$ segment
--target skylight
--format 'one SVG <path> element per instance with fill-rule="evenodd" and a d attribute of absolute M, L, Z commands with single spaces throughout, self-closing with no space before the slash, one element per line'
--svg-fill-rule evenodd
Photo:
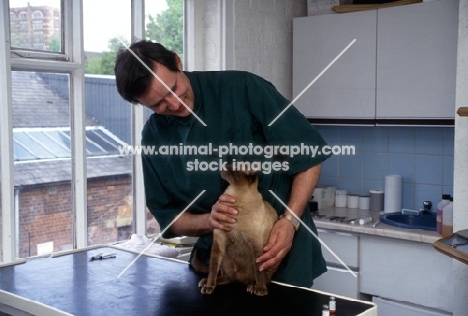
<path fill-rule="evenodd" d="M 50 159 L 71 158 L 71 141 L 69 128 L 16 128 L 13 130 L 14 146 L 14 161 L 26 161 L 44 159 Z M 119 146 L 127 145 L 106 129 L 100 126 L 88 126 L 86 129 L 86 146 L 87 156 L 95 157 L 113 155 L 120 155 Z"/>

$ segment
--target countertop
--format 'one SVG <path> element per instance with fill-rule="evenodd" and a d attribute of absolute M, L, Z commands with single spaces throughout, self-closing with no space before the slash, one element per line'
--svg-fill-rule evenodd
<path fill-rule="evenodd" d="M 12 308 L 21 315 L 26 314 L 19 311 L 37 315 L 114 315 L 169 315 L 191 315 L 321 315 L 322 305 L 328 303 L 330 294 L 310 289 L 302 288 L 276 283 L 269 284 L 267 296 L 260 297 L 247 293 L 245 285 L 234 283 L 217 286 L 212 295 L 201 295 L 198 285 L 201 276 L 191 270 L 188 264 L 180 261 L 144 255 L 138 258 L 125 274 L 118 278 L 119 273 L 137 257 L 136 253 L 113 247 L 105 246 L 84 249 L 57 254 L 49 258 L 37 258 L 16 264 L 0 267 L 0 315 L 3 307 L 10 313 Z M 374 303 L 356 300 L 336 295 L 337 307 L 336 316 L 353 315 L 377 315 L 377 308 Z M 90 257 L 100 253 L 115 252 L 115 258 L 89 261 Z"/>
<path fill-rule="evenodd" d="M 427 243 L 431 244 L 443 237 L 434 231 L 428 231 L 417 229 L 406 229 L 380 223 L 374 228 L 373 225 L 380 217 L 380 213 L 374 211 L 355 209 L 330 207 L 325 209 L 320 209 L 317 214 L 329 216 L 345 216 L 349 219 L 356 218 L 364 218 L 369 216 L 373 217 L 373 221 L 364 225 L 356 224 L 342 223 L 328 220 L 314 216 L 313 218 L 316 226 L 319 229 L 326 229 L 363 234 L 373 235 L 399 239 Z"/>

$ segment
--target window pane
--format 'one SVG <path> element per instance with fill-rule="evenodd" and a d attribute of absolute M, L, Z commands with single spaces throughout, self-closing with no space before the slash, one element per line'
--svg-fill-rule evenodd
<path fill-rule="evenodd" d="M 61 41 L 62 37 L 61 16 L 61 7 L 60 0 L 10 0 L 10 5 L 11 47 L 16 48 L 55 52 L 62 52 Z"/>
<path fill-rule="evenodd" d="M 177 53 L 183 62 L 184 58 L 183 46 L 184 36 L 183 16 L 184 0 L 145 0 L 145 31 L 146 39 L 160 43 L 167 48 Z M 160 232 L 159 225 L 149 211 L 150 210 L 146 210 L 147 226 L 147 234 L 155 234 Z M 148 117 L 153 113 L 148 107 L 145 111 L 146 116 Z"/>
<path fill-rule="evenodd" d="M 184 27 L 183 23 L 184 19 L 183 11 L 184 5 L 184 0 L 160 0 L 156 1 L 152 0 L 145 0 L 145 11 L 146 38 L 160 43 L 167 48 L 177 53 L 183 62 L 183 53 Z"/>
<path fill-rule="evenodd" d="M 92 0 L 83 0 L 84 24 L 84 37 L 85 63 L 85 71 L 87 74 L 114 75 L 114 68 L 116 52 L 121 46 L 121 42 L 129 45 L 131 36 L 131 1 L 125 0 L 102 0 L 98 1 Z M 103 19 L 103 12 L 107 12 L 104 21 Z M 112 8 L 110 13 L 109 8 Z"/>
<path fill-rule="evenodd" d="M 12 105 L 13 115 L 15 208 L 17 210 L 18 228 L 17 236 L 19 257 L 29 257 L 55 251 L 73 249 L 72 223 L 73 219 L 72 211 L 71 169 L 70 140 L 64 144 L 53 140 L 58 133 L 70 132 L 70 110 L 68 96 L 69 75 L 49 73 L 13 71 L 11 76 L 12 82 Z M 61 85 L 54 84 L 60 81 L 65 84 Z"/>
<path fill-rule="evenodd" d="M 131 1 L 125 0 L 83 0 L 84 22 L 85 76 L 85 92 L 86 112 L 88 116 L 86 136 L 87 140 L 88 232 L 88 241 L 89 245 L 114 242 L 130 238 L 132 231 L 133 212 L 132 201 L 132 157 L 128 155 L 119 155 L 119 146 L 131 144 L 131 104 L 124 101 L 117 92 L 113 68 L 115 63 L 116 52 L 121 45 L 120 40 L 126 44 L 130 42 L 131 27 Z M 105 14 L 105 27 L 103 23 L 103 12 L 108 12 L 111 7 L 112 14 Z"/>

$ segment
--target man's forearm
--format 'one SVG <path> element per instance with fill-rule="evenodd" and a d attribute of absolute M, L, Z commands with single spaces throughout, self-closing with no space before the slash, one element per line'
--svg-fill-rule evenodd
<path fill-rule="evenodd" d="M 186 212 L 175 222 L 173 224 L 169 229 L 172 233 L 177 235 L 192 236 L 196 237 L 205 235 L 211 233 L 212 229 L 209 224 L 209 213 L 203 214 L 194 214 Z"/>
<path fill-rule="evenodd" d="M 303 213 L 306 206 L 312 195 L 313 191 L 316 186 L 320 176 L 321 168 L 322 164 L 321 163 L 313 167 L 312 167 L 305 171 L 297 174 L 293 179 L 291 196 L 288 205 L 289 209 L 293 211 L 296 215 L 300 217 Z"/>

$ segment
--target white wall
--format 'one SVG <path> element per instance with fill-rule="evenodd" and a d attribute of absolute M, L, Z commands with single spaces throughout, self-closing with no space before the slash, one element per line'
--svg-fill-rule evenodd
<path fill-rule="evenodd" d="M 204 70 L 236 69 L 249 71 L 259 75 L 272 82 L 285 97 L 292 99 L 292 18 L 307 15 L 307 0 L 302 0 L 205 0 L 204 5 L 204 45 L 203 60 Z"/>
<path fill-rule="evenodd" d="M 455 143 L 454 166 L 454 231 L 456 231 L 468 228 L 468 169 L 467 165 L 468 159 L 468 117 L 456 117 L 455 122 Z M 468 107 L 468 6 L 468 0 L 460 0 L 459 15 L 459 33 L 457 65 L 456 109 L 463 106 Z M 462 263 L 454 259 L 454 282 L 455 298 L 454 315 L 465 315 L 468 310 L 468 265 Z"/>

